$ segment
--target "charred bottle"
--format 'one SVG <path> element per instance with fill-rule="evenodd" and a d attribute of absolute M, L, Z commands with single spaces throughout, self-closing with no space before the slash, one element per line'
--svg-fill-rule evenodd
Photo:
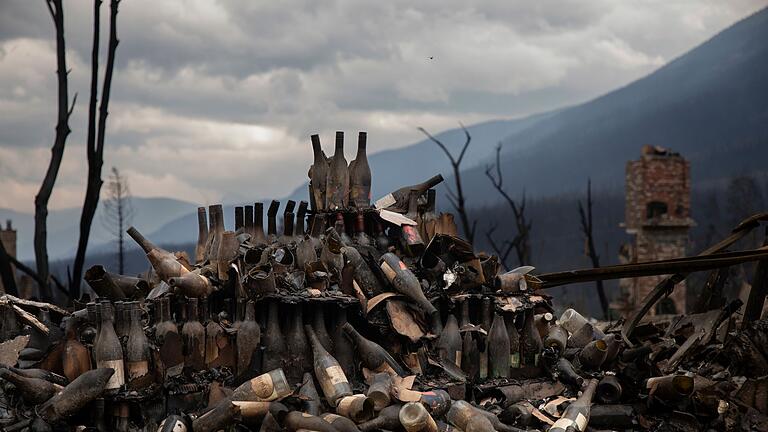
<path fill-rule="evenodd" d="M 421 195 L 427 190 L 437 185 L 443 181 L 443 177 L 439 174 L 422 183 L 401 188 L 393 192 L 378 200 L 374 205 L 378 208 L 401 213 L 405 213 L 408 211 L 410 196 L 411 192 L 417 195 Z"/>
<path fill-rule="evenodd" d="M 434 319 L 437 311 L 435 307 L 427 299 L 424 294 L 420 283 L 418 279 L 404 263 L 393 253 L 385 253 L 380 260 L 380 267 L 388 279 L 396 290 L 418 304 L 423 312 Z"/>
<path fill-rule="evenodd" d="M 306 216 L 308 204 L 306 201 L 300 201 L 298 209 L 296 215 L 296 219 L 294 229 L 294 236 L 301 237 L 305 235 L 306 230 L 305 226 Z"/>
<path fill-rule="evenodd" d="M 237 373 L 242 375 L 247 371 L 252 370 L 254 353 L 256 353 L 261 339 L 261 333 L 259 324 L 255 320 L 255 305 L 253 301 L 248 301 L 245 308 L 245 315 L 244 319 L 240 324 L 237 330 L 236 343 L 238 355 L 237 366 Z"/>
<path fill-rule="evenodd" d="M 589 421 L 591 404 L 594 396 L 598 381 L 593 378 L 587 385 L 578 399 L 566 407 L 561 417 L 549 428 L 548 432 L 561 432 L 572 431 L 581 432 L 585 431 Z"/>
<path fill-rule="evenodd" d="M 170 298 L 166 297 L 162 297 L 162 298 L 155 300 L 155 310 L 156 314 L 155 323 L 155 337 L 159 345 L 162 346 L 167 335 L 171 332 L 178 336 L 178 329 L 171 316 L 170 302 Z"/>
<path fill-rule="evenodd" d="M 320 398 L 314 383 L 313 375 L 307 371 L 303 377 L 301 384 L 298 391 L 299 396 L 302 401 L 302 405 L 303 411 L 316 416 L 320 414 L 321 402 Z"/>
<path fill-rule="evenodd" d="M 360 424 L 359 429 L 364 432 L 383 430 L 397 430 L 402 427 L 400 422 L 399 415 L 402 405 L 391 405 L 380 411 L 377 417 L 369 421 Z"/>
<path fill-rule="evenodd" d="M 144 332 L 141 320 L 141 312 L 138 302 L 132 302 L 128 305 L 130 316 L 130 328 L 128 334 L 128 339 L 126 345 L 126 366 L 129 383 L 134 382 L 150 373 L 150 351 L 149 342 Z"/>
<path fill-rule="evenodd" d="M 318 135 L 312 135 L 311 137 L 314 159 L 309 172 L 311 192 L 311 199 L 312 209 L 316 211 L 322 211 L 327 209 L 327 193 L 329 174 L 330 169 L 328 159 L 324 153 L 321 146 L 320 140 Z"/>
<path fill-rule="evenodd" d="M 97 343 L 94 347 L 94 355 L 97 368 L 110 368 L 114 369 L 114 373 L 109 380 L 105 389 L 109 393 L 116 393 L 125 383 L 125 368 L 122 347 L 113 327 L 113 316 L 114 310 L 111 304 L 107 303 L 102 303 L 101 308 L 101 319 L 100 330 Z"/>
<path fill-rule="evenodd" d="M 279 323 L 279 304 L 277 300 L 272 300 L 269 304 L 267 325 L 265 334 L 263 336 L 263 344 L 265 348 L 262 363 L 263 370 L 273 370 L 281 367 L 285 358 L 288 356 L 288 352 L 285 339 L 281 331 Z"/>
<path fill-rule="evenodd" d="M 407 432 L 437 432 L 437 425 L 432 417 L 423 405 L 417 402 L 411 402 L 404 405 L 401 409 L 399 415 L 400 422 Z"/>
<path fill-rule="evenodd" d="M 525 320 L 521 336 L 522 342 L 523 360 L 523 364 L 527 366 L 534 366 L 538 363 L 538 359 L 542 349 L 542 341 L 534 322 L 534 315 L 533 310 L 527 310 L 525 314 Z"/>
<path fill-rule="evenodd" d="M 74 414 L 80 411 L 89 403 L 102 395 L 109 386 L 116 371 L 111 368 L 101 368 L 88 371 L 82 374 L 54 396 L 47 401 L 36 410 L 37 415 L 47 422 L 53 424 Z"/>
<path fill-rule="evenodd" d="M 262 244 L 266 243 L 266 237 L 264 231 L 264 221 L 263 223 L 264 214 L 263 203 L 257 201 L 254 205 L 254 235 L 253 242 L 256 244 Z"/>
<path fill-rule="evenodd" d="M 83 373 L 91 369 L 91 360 L 89 350 L 77 339 L 76 328 L 76 320 L 71 317 L 66 320 L 66 339 L 64 343 L 62 358 L 63 373 L 69 381 L 74 380 Z"/>
<path fill-rule="evenodd" d="M 520 367 L 520 336 L 515 324 L 515 315 L 509 314 L 505 319 L 505 323 L 510 343 L 510 365 L 511 369 L 516 369 Z"/>
<path fill-rule="evenodd" d="M 208 224 L 206 211 L 205 207 L 198 207 L 197 215 L 198 217 L 198 238 L 195 250 L 195 259 L 196 263 L 201 263 L 206 260 L 205 252 L 205 248 L 208 238 Z"/>
<path fill-rule="evenodd" d="M 346 417 L 341 416 L 336 414 L 329 413 L 325 413 L 320 416 L 323 420 L 330 424 L 339 432 L 361 432 L 355 423 L 355 422 Z"/>
<path fill-rule="evenodd" d="M 290 383 L 300 383 L 304 373 L 310 370 L 312 364 L 310 355 L 311 350 L 304 331 L 303 312 L 301 305 L 296 305 L 291 307 L 290 322 L 290 328 L 286 335 L 286 340 L 289 356 L 290 367 L 285 371 Z"/>
<path fill-rule="evenodd" d="M 270 204 L 270 205 L 267 211 L 267 237 L 270 242 L 275 241 L 277 234 L 277 215 L 279 210 L 280 202 L 274 199 Z"/>
<path fill-rule="evenodd" d="M 328 205 L 327 210 L 339 210 L 347 208 L 349 193 L 350 179 L 347 162 L 344 156 L 344 133 L 340 131 L 336 131 L 335 150 L 334 154 L 330 160 L 327 189 L 326 195 Z"/>
<path fill-rule="evenodd" d="M 63 387 L 43 379 L 39 378 L 30 378 L 19 375 L 4 367 L 0 369 L 0 377 L 12 383 L 18 392 L 27 404 L 36 405 L 45 402 L 63 389 Z"/>
<path fill-rule="evenodd" d="M 496 313 L 488 335 L 488 340 L 489 376 L 492 378 L 508 377 L 510 372 L 510 342 L 505 323 L 503 317 Z"/>
<path fill-rule="evenodd" d="M 139 233 L 134 227 L 130 227 L 127 232 L 142 248 L 155 271 L 160 279 L 167 282 L 169 278 L 181 276 L 189 272 L 177 259 L 174 254 L 156 246 Z"/>
<path fill-rule="evenodd" d="M 479 378 L 479 371 L 480 354 L 478 348 L 477 341 L 472 336 L 472 332 L 465 332 L 462 341 L 462 357 L 461 368 L 466 373 L 470 380 L 474 380 Z"/>
<path fill-rule="evenodd" d="M 316 335 L 325 349 L 330 353 L 334 353 L 332 340 L 326 328 L 325 321 L 324 309 L 322 304 L 317 304 L 314 309 L 312 325 Z"/>
<path fill-rule="evenodd" d="M 342 327 L 352 341 L 355 346 L 362 364 L 371 371 L 381 372 L 390 368 L 401 377 L 406 375 L 403 369 L 386 350 L 376 343 L 365 338 L 361 335 L 348 322 Z"/>
<path fill-rule="evenodd" d="M 437 344 L 438 355 L 444 360 L 454 363 L 456 366 L 461 367 L 462 351 L 462 342 L 457 320 L 454 315 L 449 315 Z"/>
<path fill-rule="evenodd" d="M 369 166 L 366 152 L 367 136 L 367 132 L 359 132 L 357 154 L 354 160 L 350 161 L 349 168 L 350 196 L 349 202 L 359 208 L 365 208 L 370 206 L 371 182 L 371 171 Z"/>
<path fill-rule="evenodd" d="M 280 399 L 292 393 L 292 389 L 282 369 L 278 368 L 247 381 L 236 388 L 227 400 L 240 401 L 258 401 L 267 402 Z"/>
<path fill-rule="evenodd" d="M 312 346 L 314 361 L 314 367 L 315 375 L 319 382 L 324 395 L 331 406 L 336 407 L 340 399 L 346 396 L 352 395 L 352 390 L 349 382 L 345 374 L 338 361 L 325 350 L 310 326 L 306 325 L 305 330 Z"/>
<path fill-rule="evenodd" d="M 393 385 L 393 380 L 391 374 L 384 372 L 380 373 L 377 373 L 371 377 L 370 385 L 366 394 L 374 403 L 374 409 L 377 413 L 391 404 L 391 396 Z"/>
<path fill-rule="evenodd" d="M 187 306 L 187 319 L 182 328 L 182 335 L 184 358 L 185 366 L 190 368 L 195 371 L 204 369 L 205 347 L 205 329 L 199 320 L 198 309 L 198 298 L 189 298 Z"/>
<path fill-rule="evenodd" d="M 210 304 L 208 304 L 208 321 L 205 327 L 206 336 L 205 363 L 208 368 L 213 367 L 219 356 L 219 340 L 223 337 L 225 337 L 223 328 L 218 321 L 218 314 L 210 310 Z M 207 299 L 202 300 L 207 303 Z"/>
<path fill-rule="evenodd" d="M 347 312 L 345 308 L 341 308 L 335 313 L 336 321 L 333 327 L 332 336 L 334 351 L 334 356 L 340 363 L 345 374 L 349 378 L 353 378 L 357 376 L 357 371 L 355 357 L 355 350 L 351 341 L 344 330 L 344 326 L 347 322 Z"/>
<path fill-rule="evenodd" d="M 285 429 L 292 431 L 338 432 L 332 425 L 319 417 L 297 411 L 292 411 L 283 414 L 281 423 Z"/>

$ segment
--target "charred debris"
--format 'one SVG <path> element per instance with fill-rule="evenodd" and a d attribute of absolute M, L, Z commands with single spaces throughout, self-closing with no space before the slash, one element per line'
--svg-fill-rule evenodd
<path fill-rule="evenodd" d="M 497 256 L 479 253 L 458 236 L 452 215 L 435 213 L 435 186 L 443 180 L 439 175 L 391 193 L 371 204 L 371 173 L 366 157 L 366 133 L 359 133 L 357 158 L 348 163 L 343 155 L 344 135 L 337 131 L 334 156 L 326 157 L 316 134 L 311 139 L 315 157 L 309 172 L 309 202 L 263 203 L 235 208 L 234 230 L 227 230 L 221 204 L 198 209 L 199 233 L 195 257 L 159 248 L 133 227 L 127 232 L 144 250 L 152 269 L 136 278 L 110 273 L 101 266 L 90 267 L 84 277 L 98 298 L 83 298 L 69 309 L 6 295 L 0 298 L 0 356 L 0 427 L 6 431 L 92 430 L 97 431 L 465 431 L 513 431 L 662 430 L 677 431 L 768 430 L 768 321 L 759 318 L 766 292 L 766 249 L 726 251 L 768 217 L 758 214 L 736 227 L 730 236 L 696 257 L 546 274 L 525 266 L 502 274 Z M 668 274 L 630 319 L 609 323 L 592 321 L 571 308 L 557 318 L 545 288 L 574 282 Z M 718 269 L 750 261 L 759 261 L 748 314 L 739 317 L 740 301 L 713 304 L 699 313 L 660 319 L 644 315 L 692 271 L 712 271 L 707 293 L 716 291 L 725 274 Z"/>

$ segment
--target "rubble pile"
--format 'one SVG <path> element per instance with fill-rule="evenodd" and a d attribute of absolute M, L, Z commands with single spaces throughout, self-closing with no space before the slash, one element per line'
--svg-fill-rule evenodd
<path fill-rule="evenodd" d="M 50 304 L 3 296 L 0 329 L 0 426 L 2 430 L 195 431 L 435 431 L 746 430 L 768 430 L 768 322 L 758 319 L 739 331 L 734 327 L 739 303 L 665 320 L 599 323 L 570 308 L 556 318 L 546 286 L 636 272 L 669 274 L 695 266 L 698 270 L 766 257 L 766 250 L 709 256 L 708 261 L 690 259 L 535 276 L 531 266 L 502 272 L 496 256 L 475 252 L 470 244 L 458 237 L 451 214 L 436 214 L 434 186 L 443 180 L 441 176 L 393 192 L 371 205 L 365 134 L 360 132 L 357 157 L 348 165 L 343 155 L 343 133 L 337 133 L 335 156 L 326 158 L 316 135 L 312 139 L 315 156 L 310 172 L 309 202 L 287 201 L 279 218 L 281 202 L 269 203 L 265 231 L 263 203 L 235 208 L 234 230 L 226 230 L 221 204 L 198 209 L 199 237 L 194 258 L 161 249 L 132 227 L 127 232 L 145 251 L 152 269 L 136 278 L 114 274 L 94 265 L 84 277 L 98 298 L 82 298 L 69 311 Z"/>

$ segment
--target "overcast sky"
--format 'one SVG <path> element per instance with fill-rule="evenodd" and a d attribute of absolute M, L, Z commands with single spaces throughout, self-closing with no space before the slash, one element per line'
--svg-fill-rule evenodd
<path fill-rule="evenodd" d="M 282 196 L 304 181 L 311 158 L 309 134 L 320 133 L 327 153 L 332 153 L 333 131 L 345 130 L 351 138 L 359 130 L 369 131 L 369 152 L 406 145 L 423 138 L 416 129 L 420 125 L 432 132 L 489 119 L 517 117 L 587 100 L 637 79 L 697 45 L 738 20 L 767 5 L 768 0 L 550 1 L 499 0 L 478 2 L 445 0 L 389 1 L 122 0 L 118 21 L 119 44 L 108 120 L 104 176 L 114 164 L 129 178 L 133 195 L 174 197 L 203 204 L 222 200 L 231 202 Z M 0 206 L 29 212 L 49 160 L 56 114 L 55 48 L 53 26 L 43 0 L 0 0 Z M 80 206 L 85 188 L 85 138 L 91 46 L 92 1 L 65 0 L 70 92 L 79 94 L 64 159 L 50 207 Z M 102 5 L 102 48 L 107 42 L 109 0 Z M 353 156 L 355 146 L 351 140 L 346 155 Z"/>

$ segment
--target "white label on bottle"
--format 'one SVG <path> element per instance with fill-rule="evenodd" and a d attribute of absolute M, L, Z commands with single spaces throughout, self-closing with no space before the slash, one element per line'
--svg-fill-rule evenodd
<path fill-rule="evenodd" d="M 250 385 L 253 392 L 255 396 L 261 399 L 266 400 L 273 400 L 277 396 L 274 387 L 273 381 L 271 375 L 267 373 L 254 378 L 250 381 Z"/>
<path fill-rule="evenodd" d="M 461 366 L 462 352 L 461 350 L 457 350 L 455 353 L 455 364 L 460 368 Z"/>
<path fill-rule="evenodd" d="M 326 369 L 326 373 L 329 378 L 331 385 L 335 385 L 343 383 L 349 383 L 344 373 L 342 368 L 336 364 L 336 366 L 332 366 Z"/>
<path fill-rule="evenodd" d="M 479 373 L 481 379 L 485 379 L 488 375 L 488 367 L 487 369 L 488 358 L 487 353 L 480 353 L 480 359 L 479 357 L 480 367 Z"/>
<path fill-rule="evenodd" d="M 518 353 L 514 353 L 510 354 L 510 366 L 513 368 L 519 368 L 520 366 L 520 358 L 519 351 Z"/>
<path fill-rule="evenodd" d="M 187 432 L 187 428 L 185 424 L 179 420 L 175 420 L 173 427 L 171 430 L 174 432 Z M 159 428 L 157 429 L 159 430 L 163 430 L 165 423 L 167 419 L 164 419 L 161 423 Z"/>
<path fill-rule="evenodd" d="M 365 399 L 366 395 L 353 395 L 351 396 L 345 396 L 339 401 L 336 409 L 337 413 L 341 414 L 349 418 L 351 414 L 351 407 L 353 403 L 357 400 L 361 398 Z"/>
<path fill-rule="evenodd" d="M 396 203 L 396 198 L 395 200 L 394 196 L 390 193 L 379 199 L 374 203 L 374 207 L 377 209 L 381 209 L 386 208 Z"/>
<path fill-rule="evenodd" d="M 136 379 L 148 374 L 149 370 L 149 366 L 147 361 L 140 361 L 138 362 L 128 362 L 127 365 L 129 381 Z"/>
<path fill-rule="evenodd" d="M 578 413 L 575 421 L 578 431 L 584 431 L 586 428 L 588 422 L 588 418 L 581 413 Z"/>
<path fill-rule="evenodd" d="M 559 418 L 549 429 L 549 431 L 565 431 L 569 427 L 573 427 L 577 428 L 577 430 L 582 431 L 582 429 L 578 429 L 577 423 L 571 419 L 565 418 Z"/>
<path fill-rule="evenodd" d="M 396 276 L 397 275 L 394 269 L 392 269 L 390 265 L 385 261 L 381 263 L 381 268 L 388 280 L 392 281 Z"/>
<path fill-rule="evenodd" d="M 114 372 L 104 388 L 108 390 L 121 388 L 120 387 L 125 384 L 124 363 L 122 359 L 118 360 L 106 360 L 97 362 L 97 368 L 112 368 Z"/>

